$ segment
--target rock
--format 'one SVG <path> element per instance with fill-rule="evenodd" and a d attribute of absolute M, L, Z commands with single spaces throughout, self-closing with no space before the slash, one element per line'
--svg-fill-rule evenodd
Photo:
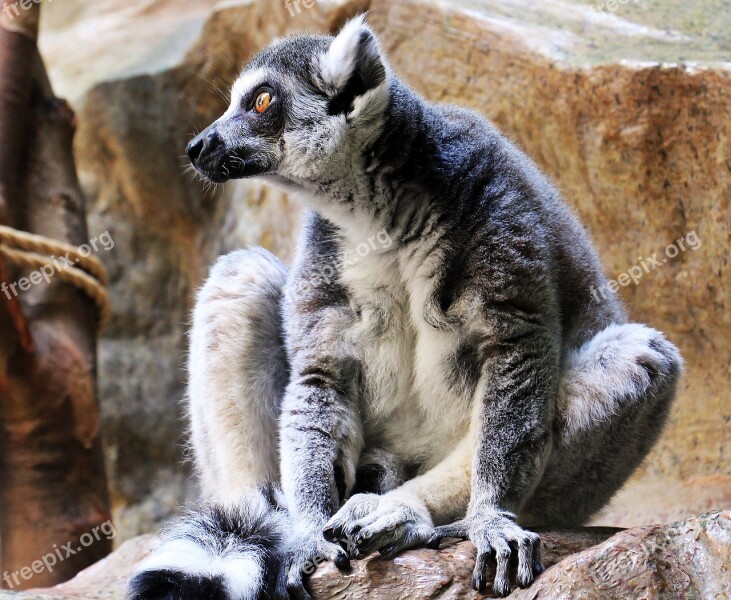
<path fill-rule="evenodd" d="M 127 2 L 68 0 L 46 5 L 41 44 L 57 89 L 75 100 L 79 121 L 76 149 L 82 183 L 88 195 L 92 234 L 110 229 L 117 246 L 100 257 L 110 269 L 114 317 L 100 345 L 100 390 L 107 461 L 120 540 L 154 529 L 195 493 L 188 469 L 181 465 L 183 429 L 179 404 L 184 388 L 185 329 L 194 291 L 217 254 L 245 244 L 262 244 L 287 259 L 291 258 L 299 208 L 287 196 L 252 181 L 207 190 L 182 170 L 184 142 L 222 112 L 226 103 L 217 92 L 232 81 L 240 65 L 273 37 L 297 30 L 334 31 L 350 16 L 367 8 L 396 71 L 427 98 L 472 106 L 487 115 L 551 175 L 594 236 L 612 279 L 649 257 L 695 231 L 702 246 L 689 248 L 620 290 L 634 317 L 667 332 L 685 355 L 687 370 L 667 431 L 643 467 L 597 523 L 630 526 L 731 506 L 729 375 L 731 371 L 731 280 L 728 250 L 731 233 L 731 126 L 728 18 L 715 1 L 648 0 L 641 3 L 604 2 L 599 9 L 578 1 L 489 0 L 436 3 L 425 0 L 321 0 L 293 17 L 279 0 L 204 2 L 131 0 Z"/>
<path fill-rule="evenodd" d="M 593 597 L 607 600 L 685 598 L 728 598 L 731 592 L 731 510 L 706 515 L 670 525 L 655 525 L 631 529 L 615 535 L 599 545 L 570 556 L 548 571 L 529 589 L 517 591 L 510 596 L 516 600 L 536 600 L 542 598 L 554 600 L 571 600 L 581 597 Z"/>
<path fill-rule="evenodd" d="M 707 514 L 669 525 L 655 525 L 620 531 L 609 528 L 592 528 L 570 531 L 542 532 L 544 565 L 548 568 L 528 589 L 515 591 L 509 596 L 515 600 L 596 598 L 603 600 L 648 600 L 672 598 L 723 598 L 731 591 L 731 511 Z M 309 580 L 315 600 L 405 599 L 411 598 L 472 599 L 483 597 L 470 589 L 471 572 L 474 566 L 474 547 L 468 542 L 446 542 L 439 551 L 422 549 L 405 552 L 391 561 L 383 560 L 376 554 L 354 563 L 350 574 L 342 574 L 330 563 L 323 564 Z M 125 543 L 113 555 L 84 571 L 71 581 L 55 588 L 12 596 L 12 600 L 33 600 L 43 598 L 123 600 L 126 580 L 137 563 L 148 554 L 154 542 L 154 536 L 144 536 Z"/>

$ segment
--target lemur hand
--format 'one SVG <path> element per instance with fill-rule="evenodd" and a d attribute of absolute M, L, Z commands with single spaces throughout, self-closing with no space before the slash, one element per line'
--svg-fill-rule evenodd
<path fill-rule="evenodd" d="M 386 558 L 391 558 L 403 550 L 425 544 L 434 535 L 434 529 L 428 509 L 418 497 L 402 491 L 396 490 L 383 495 L 371 494 L 358 494 L 351 497 L 334 517 L 329 521 L 324 530 L 325 537 L 332 541 L 339 541 L 347 546 L 350 556 L 354 558 L 361 558 L 377 550 Z"/>
<path fill-rule="evenodd" d="M 517 552 L 517 582 L 520 587 L 527 587 L 544 570 L 540 558 L 540 537 L 534 533 L 523 529 L 515 523 L 513 514 L 490 509 L 482 514 L 469 515 L 465 518 L 452 524 L 436 528 L 436 533 L 429 542 L 430 547 L 436 547 L 442 538 L 453 538 L 470 539 L 477 548 L 476 564 L 472 581 L 473 589 L 484 593 L 487 586 L 487 563 L 494 558 L 496 562 L 496 571 L 493 586 L 495 593 L 506 597 L 510 592 L 509 572 L 512 552 Z"/>
<path fill-rule="evenodd" d="M 331 560 L 340 570 L 347 570 L 351 565 L 347 554 L 339 545 L 325 540 L 319 527 L 312 527 L 311 525 L 299 524 L 292 542 L 284 554 L 280 568 L 276 592 L 276 600 L 311 600 L 311 596 L 304 586 L 304 577 L 312 574 L 321 563 Z"/>

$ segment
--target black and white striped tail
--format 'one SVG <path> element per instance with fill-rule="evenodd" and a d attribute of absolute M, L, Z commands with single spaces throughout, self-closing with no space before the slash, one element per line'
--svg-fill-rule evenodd
<path fill-rule="evenodd" d="M 129 600 L 251 600 L 273 597 L 288 525 L 287 513 L 278 497 L 279 492 L 270 485 L 250 491 L 235 507 L 208 506 L 187 514 L 173 522 L 163 533 L 159 546 L 137 570 L 129 583 L 128 596 Z"/>

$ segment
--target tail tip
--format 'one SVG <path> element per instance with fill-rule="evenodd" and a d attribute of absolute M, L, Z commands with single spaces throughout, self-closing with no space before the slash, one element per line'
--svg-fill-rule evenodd
<path fill-rule="evenodd" d="M 171 569 L 162 569 L 143 571 L 135 575 L 129 582 L 127 600 L 199 600 L 204 597 L 213 600 L 230 600 L 223 577 L 205 577 Z"/>

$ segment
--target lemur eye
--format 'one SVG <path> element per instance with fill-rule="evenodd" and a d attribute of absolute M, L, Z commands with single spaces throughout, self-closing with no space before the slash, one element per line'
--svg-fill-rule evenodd
<path fill-rule="evenodd" d="M 267 109 L 271 103 L 272 99 L 272 95 L 268 92 L 261 92 L 257 97 L 254 106 L 255 111 L 260 114 L 264 113 Z"/>

